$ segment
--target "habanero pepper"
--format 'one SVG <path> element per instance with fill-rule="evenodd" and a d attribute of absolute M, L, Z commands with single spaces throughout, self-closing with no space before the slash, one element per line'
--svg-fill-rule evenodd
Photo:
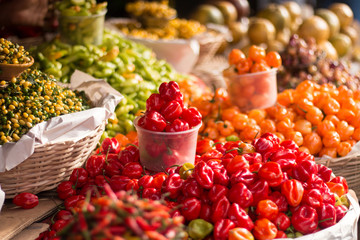
<path fill-rule="evenodd" d="M 218 184 L 214 184 L 212 188 L 209 191 L 208 196 L 211 202 L 212 201 L 214 203 L 218 201 L 222 196 L 226 196 L 228 192 L 228 188 L 222 185 Z"/>
<path fill-rule="evenodd" d="M 281 146 L 285 148 L 286 149 L 297 151 L 298 151 L 298 145 L 292 140 L 285 140 L 281 142 L 280 145 Z"/>
<path fill-rule="evenodd" d="M 325 182 L 329 182 L 331 178 L 332 172 L 333 171 L 329 168 L 321 164 L 317 164 L 318 172 L 317 170 L 317 175 Z"/>
<path fill-rule="evenodd" d="M 303 197 L 304 191 L 304 189 L 301 182 L 295 179 L 290 179 L 292 180 L 288 180 L 282 183 L 281 188 L 281 192 L 286 198 L 289 205 L 293 207 L 297 207 L 301 202 Z"/>
<path fill-rule="evenodd" d="M 298 151 L 296 154 L 296 162 L 298 163 L 304 160 L 306 160 L 315 161 L 315 160 L 314 156 L 309 153 L 302 151 Z"/>
<path fill-rule="evenodd" d="M 191 177 L 185 180 L 182 188 L 182 192 L 185 197 L 195 197 L 200 198 L 200 197 L 202 193 L 202 189 L 195 179 Z"/>
<path fill-rule="evenodd" d="M 152 131 L 162 132 L 165 129 L 166 125 L 166 120 L 159 112 L 155 111 L 148 111 L 150 112 L 146 112 L 146 114 L 140 118 L 139 117 L 138 124 L 139 126 L 145 129 Z"/>
<path fill-rule="evenodd" d="M 348 210 L 348 208 L 344 205 L 337 205 L 339 206 L 335 206 L 336 214 L 336 222 L 339 222 L 346 214 Z"/>
<path fill-rule="evenodd" d="M 141 178 L 142 175 L 144 170 L 142 166 L 139 162 L 130 162 L 125 165 L 123 171 L 122 170 L 122 175 L 130 178 L 131 179 L 137 179 Z"/>
<path fill-rule="evenodd" d="M 20 207 L 24 209 L 30 209 L 35 207 L 38 205 L 39 201 L 38 197 L 34 194 L 26 192 L 21 192 L 23 193 L 18 194 L 14 197 L 12 201 L 15 205 Z"/>
<path fill-rule="evenodd" d="M 272 200 L 266 199 L 258 202 L 256 210 L 256 214 L 260 217 L 258 218 L 266 218 L 272 221 L 276 218 L 279 212 L 278 207 Z"/>
<path fill-rule="evenodd" d="M 119 153 L 119 160 L 122 165 L 125 165 L 130 162 L 138 162 L 140 157 L 140 155 L 138 147 L 134 145 L 129 145 L 123 150 Z"/>
<path fill-rule="evenodd" d="M 100 151 L 104 154 L 110 153 L 117 154 L 120 152 L 120 147 L 121 147 L 118 141 L 115 137 L 111 138 L 105 138 L 102 143 L 101 146 L 102 151 Z"/>
<path fill-rule="evenodd" d="M 74 183 L 70 181 L 63 181 L 58 185 L 57 190 L 58 197 L 63 200 L 71 196 L 76 195 L 76 186 L 72 184 Z"/>
<path fill-rule="evenodd" d="M 279 230 L 284 231 L 285 231 L 290 227 L 291 223 L 290 219 L 285 213 L 281 212 L 278 213 L 278 214 L 273 221 L 272 221 Z"/>
<path fill-rule="evenodd" d="M 127 191 L 138 191 L 140 187 L 139 188 L 138 179 L 132 179 L 126 184 L 125 189 Z M 138 193 L 140 193 L 139 191 Z"/>
<path fill-rule="evenodd" d="M 256 206 L 258 202 L 264 199 L 267 199 L 269 195 L 270 191 L 270 188 L 268 182 L 262 179 L 259 179 L 259 180 L 249 186 L 249 190 L 251 191 L 253 198 L 252 206 Z"/>
<path fill-rule="evenodd" d="M 232 203 L 229 209 L 228 214 L 228 218 L 234 222 L 236 226 L 236 227 L 240 227 L 245 228 L 250 231 L 253 229 L 254 225 L 252 220 L 245 210 L 244 209 L 240 207 L 240 205 L 236 203 Z"/>
<path fill-rule="evenodd" d="M 168 123 L 165 129 L 166 132 L 175 132 L 186 131 L 190 129 L 189 125 L 185 120 L 181 119 L 174 119 L 169 125 Z"/>
<path fill-rule="evenodd" d="M 70 176 L 69 181 L 73 182 L 74 184 L 77 188 L 81 187 L 86 183 L 88 179 L 88 175 L 87 171 L 83 168 L 74 168 Z"/>
<path fill-rule="evenodd" d="M 179 86 L 176 82 L 172 81 L 168 82 L 164 82 L 160 85 L 159 90 L 160 97 L 166 101 L 170 101 L 173 100 L 177 101 L 182 104 L 183 102 L 183 96 L 180 90 Z"/>
<path fill-rule="evenodd" d="M 214 145 L 214 141 L 208 138 L 205 138 L 198 141 L 197 140 L 196 150 L 196 154 L 201 154 L 199 155 L 206 153 L 206 152 L 211 150 L 214 149 L 215 143 Z"/>
<path fill-rule="evenodd" d="M 235 228 L 235 223 L 232 221 L 228 219 L 221 219 L 216 222 L 214 227 L 214 231 L 213 235 L 216 240 L 227 240 L 229 235 L 229 231 L 234 228 Z"/>
<path fill-rule="evenodd" d="M 191 108 L 184 108 L 182 114 L 182 119 L 183 119 L 192 127 L 196 126 L 200 124 L 202 120 L 202 116 L 200 112 L 195 108 L 193 107 L 189 107 Z"/>
<path fill-rule="evenodd" d="M 216 223 L 219 219 L 223 219 L 226 218 L 227 215 L 230 207 L 230 203 L 226 196 L 224 195 L 220 197 L 218 201 L 217 201 L 212 204 L 211 213 L 212 211 L 211 219 L 213 223 Z"/>
<path fill-rule="evenodd" d="M 183 201 L 181 202 L 182 206 L 180 209 L 180 211 L 183 217 L 188 221 L 190 221 L 198 218 L 200 214 L 201 208 L 201 201 L 198 199 L 194 197 L 190 197 L 192 198 L 187 198 Z"/>
<path fill-rule="evenodd" d="M 230 179 L 231 185 L 234 185 L 238 183 L 242 183 L 248 186 L 254 183 L 257 179 L 257 174 L 250 172 L 250 170 L 246 168 L 241 170 L 240 170 L 231 175 Z"/>
<path fill-rule="evenodd" d="M 291 222 L 296 231 L 297 231 L 303 234 L 307 234 L 312 233 L 317 229 L 318 225 L 318 215 L 315 209 L 307 205 L 302 205 L 297 208 L 297 210 L 293 212 L 293 214 L 291 218 Z"/>
<path fill-rule="evenodd" d="M 294 151 L 294 150 L 289 149 L 285 148 L 277 151 L 270 156 L 270 161 L 276 162 L 280 164 L 281 168 L 282 171 L 286 171 L 293 168 L 295 166 L 296 162 L 296 155 Z"/>
<path fill-rule="evenodd" d="M 228 197 L 231 202 L 239 204 L 242 208 L 246 208 L 252 205 L 254 200 L 253 194 L 251 190 L 249 190 L 247 186 L 245 184 L 241 183 L 237 183 L 230 188 L 228 192 Z"/>
<path fill-rule="evenodd" d="M 280 212 L 286 212 L 288 209 L 288 203 L 285 196 L 278 191 L 275 191 L 271 193 L 270 192 L 269 199 L 276 203 Z"/>
<path fill-rule="evenodd" d="M 176 198 L 180 195 L 182 187 L 183 187 L 184 181 L 180 176 L 178 173 L 171 173 L 164 182 L 162 187 L 162 191 L 166 193 L 169 193 L 169 198 L 175 199 Z"/>
<path fill-rule="evenodd" d="M 333 204 L 332 206 L 331 204 L 325 203 L 326 204 L 322 204 L 320 208 L 317 210 L 318 214 L 319 226 L 322 228 L 326 228 L 335 225 L 336 221 L 336 210 Z"/>
<path fill-rule="evenodd" d="M 308 189 L 310 190 L 305 190 L 304 195 L 302 201 L 302 202 L 316 209 L 320 207 L 322 205 L 323 201 L 323 197 L 321 191 L 318 189 Z"/>
<path fill-rule="evenodd" d="M 345 192 L 346 193 L 348 193 L 348 186 L 347 182 L 345 178 L 341 176 L 338 176 L 334 178 L 329 182 L 338 183 L 339 183 L 343 185 Z M 340 194 L 339 197 L 341 197 Z"/>
<path fill-rule="evenodd" d="M 263 163 L 261 154 L 256 152 L 252 153 L 249 153 L 243 154 L 243 157 L 248 161 L 250 165 L 257 163 Z"/>
<path fill-rule="evenodd" d="M 274 147 L 274 146 L 273 142 L 265 138 L 260 137 L 260 138 L 255 139 L 253 140 L 253 144 L 256 150 L 256 152 L 261 153 L 259 154 L 263 155 L 267 152 L 271 151 Z"/>
<path fill-rule="evenodd" d="M 274 187 L 278 186 L 282 183 L 283 177 L 283 173 L 281 169 L 280 164 L 276 162 L 265 162 L 267 163 L 263 164 L 261 168 L 259 169 L 258 176 L 263 179 L 267 181 L 270 187 Z"/>
<path fill-rule="evenodd" d="M 276 236 L 278 231 L 275 225 L 269 220 L 265 218 L 260 218 L 256 220 L 254 224 L 253 234 L 255 238 L 255 239 L 262 240 L 274 239 Z"/>
<path fill-rule="evenodd" d="M 210 234 L 213 230 L 214 226 L 210 223 L 202 219 L 195 219 L 191 221 L 188 226 L 188 230 L 189 236 L 193 239 L 203 239 Z"/>
<path fill-rule="evenodd" d="M 342 196 L 345 194 L 346 194 L 345 189 L 342 183 L 328 182 L 326 184 L 328 187 L 330 191 L 331 192 L 337 194 L 337 196 L 341 197 Z"/>
<path fill-rule="evenodd" d="M 117 191 L 125 190 L 127 184 L 131 179 L 125 176 L 115 175 L 113 176 L 112 176 L 109 183 L 114 192 L 119 192 Z"/>
<path fill-rule="evenodd" d="M 315 162 L 310 160 L 304 160 L 300 162 L 293 168 L 292 174 L 293 178 L 294 178 L 300 181 L 305 182 L 309 179 L 312 174 L 317 174 L 317 167 Z"/>
<path fill-rule="evenodd" d="M 94 177 L 98 175 L 102 174 L 103 168 L 105 164 L 105 156 L 103 155 L 92 155 L 87 161 L 85 167 L 87 172 L 90 177 Z"/>
<path fill-rule="evenodd" d="M 154 93 L 150 95 L 150 96 L 146 101 L 146 110 L 149 111 L 153 111 L 151 110 L 157 111 L 159 112 L 165 102 L 161 97 L 159 93 Z"/>
<path fill-rule="evenodd" d="M 142 191 L 142 197 L 145 198 L 153 200 L 160 200 L 161 198 L 161 194 L 160 190 L 153 188 L 144 188 Z"/>
<path fill-rule="evenodd" d="M 247 168 L 249 168 L 249 162 L 245 159 L 243 155 L 237 155 L 227 164 L 226 169 L 227 171 L 230 175 L 240 170 Z"/>
<path fill-rule="evenodd" d="M 70 197 L 66 199 L 65 199 L 64 203 L 65 207 L 66 210 L 71 211 L 72 207 L 73 209 L 79 201 L 85 200 L 85 196 L 81 195 L 75 195 Z"/>
<path fill-rule="evenodd" d="M 250 231 L 245 228 L 234 228 L 229 231 L 229 236 L 228 240 L 254 240 L 254 237 Z"/>
<path fill-rule="evenodd" d="M 170 122 L 180 117 L 183 111 L 181 106 L 180 103 L 174 100 L 171 101 L 167 102 L 162 106 L 162 107 L 160 112 L 166 120 Z"/>
<path fill-rule="evenodd" d="M 260 136 L 260 138 L 264 138 L 271 141 L 275 146 L 276 146 L 280 144 L 280 138 L 276 135 L 272 133 L 268 132 L 269 133 L 265 133 Z"/>
<path fill-rule="evenodd" d="M 121 175 L 123 168 L 124 168 L 122 164 L 117 160 L 112 159 L 105 163 L 104 171 L 105 169 L 105 174 L 110 177 L 114 176 L 115 175 Z"/>
<path fill-rule="evenodd" d="M 195 166 L 194 173 L 193 172 L 194 177 L 201 187 L 205 189 L 209 189 L 213 186 L 214 182 L 214 173 L 213 171 L 205 162 L 201 161 Z"/>

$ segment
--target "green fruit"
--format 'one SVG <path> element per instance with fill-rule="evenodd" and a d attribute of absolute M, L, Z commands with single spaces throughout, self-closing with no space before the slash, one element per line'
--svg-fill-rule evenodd
<path fill-rule="evenodd" d="M 351 47 L 352 43 L 350 37 L 347 36 L 347 35 L 340 33 L 338 33 L 338 34 L 329 39 L 330 43 L 333 45 L 337 52 L 339 57 L 342 57 L 346 55 L 349 51 Z"/>
<path fill-rule="evenodd" d="M 335 35 L 339 32 L 340 28 L 340 22 L 336 14 L 331 11 L 327 9 L 320 9 L 316 10 L 315 14 L 320 17 L 326 21 L 329 27 L 330 33 L 330 37 L 334 36 Z"/>

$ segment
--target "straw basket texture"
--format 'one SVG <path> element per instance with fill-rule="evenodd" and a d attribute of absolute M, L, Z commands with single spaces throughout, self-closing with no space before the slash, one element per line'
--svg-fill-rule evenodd
<path fill-rule="evenodd" d="M 337 158 L 328 158 L 316 159 L 316 162 L 324 165 L 332 169 L 333 172 L 336 176 L 340 176 L 345 177 L 349 186 L 349 189 L 353 189 L 356 192 L 357 196 L 360 196 L 360 153 L 347 157 Z"/>
<path fill-rule="evenodd" d="M 10 170 L 0 174 L 0 181 L 1 187 L 6 194 L 6 198 L 12 198 L 22 192 L 30 192 L 35 194 L 47 190 L 53 189 L 61 182 L 69 176 L 74 168 L 81 167 L 95 148 L 105 128 L 105 120 L 103 123 L 78 142 L 62 142 L 51 144 L 37 145 L 32 155 L 16 167 Z"/>
<path fill-rule="evenodd" d="M 196 65 L 201 65 L 201 64 L 209 62 L 214 56 L 221 45 L 225 40 L 224 36 L 220 33 L 216 31 L 209 31 L 208 33 L 202 34 L 195 38 L 199 43 L 200 47 L 199 52 L 199 56 Z"/>

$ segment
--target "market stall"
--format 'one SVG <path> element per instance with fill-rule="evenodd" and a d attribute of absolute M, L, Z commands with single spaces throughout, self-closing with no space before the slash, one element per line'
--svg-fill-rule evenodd
<path fill-rule="evenodd" d="M 131 2 L 126 4 L 127 15 L 107 18 L 107 2 L 65 0 L 54 3 L 59 24 L 56 32 L 34 44 L 22 46 L 19 37 L 0 38 L 0 223 L 0 239 L 209 239 L 300 239 L 358 239 L 360 179 L 360 75 L 356 67 L 359 60 L 358 24 L 349 5 L 334 3 L 325 10 L 295 3 L 271 4 L 250 14 L 248 1 L 212 1 L 197 5 L 185 19 L 169 2 Z"/>

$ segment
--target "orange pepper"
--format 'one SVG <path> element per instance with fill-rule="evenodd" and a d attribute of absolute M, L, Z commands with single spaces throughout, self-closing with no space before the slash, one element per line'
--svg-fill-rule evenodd
<path fill-rule="evenodd" d="M 239 228 L 234 228 L 229 231 L 229 236 L 228 240 L 254 240 L 254 237 L 250 231 L 245 228 L 237 227 Z"/>

